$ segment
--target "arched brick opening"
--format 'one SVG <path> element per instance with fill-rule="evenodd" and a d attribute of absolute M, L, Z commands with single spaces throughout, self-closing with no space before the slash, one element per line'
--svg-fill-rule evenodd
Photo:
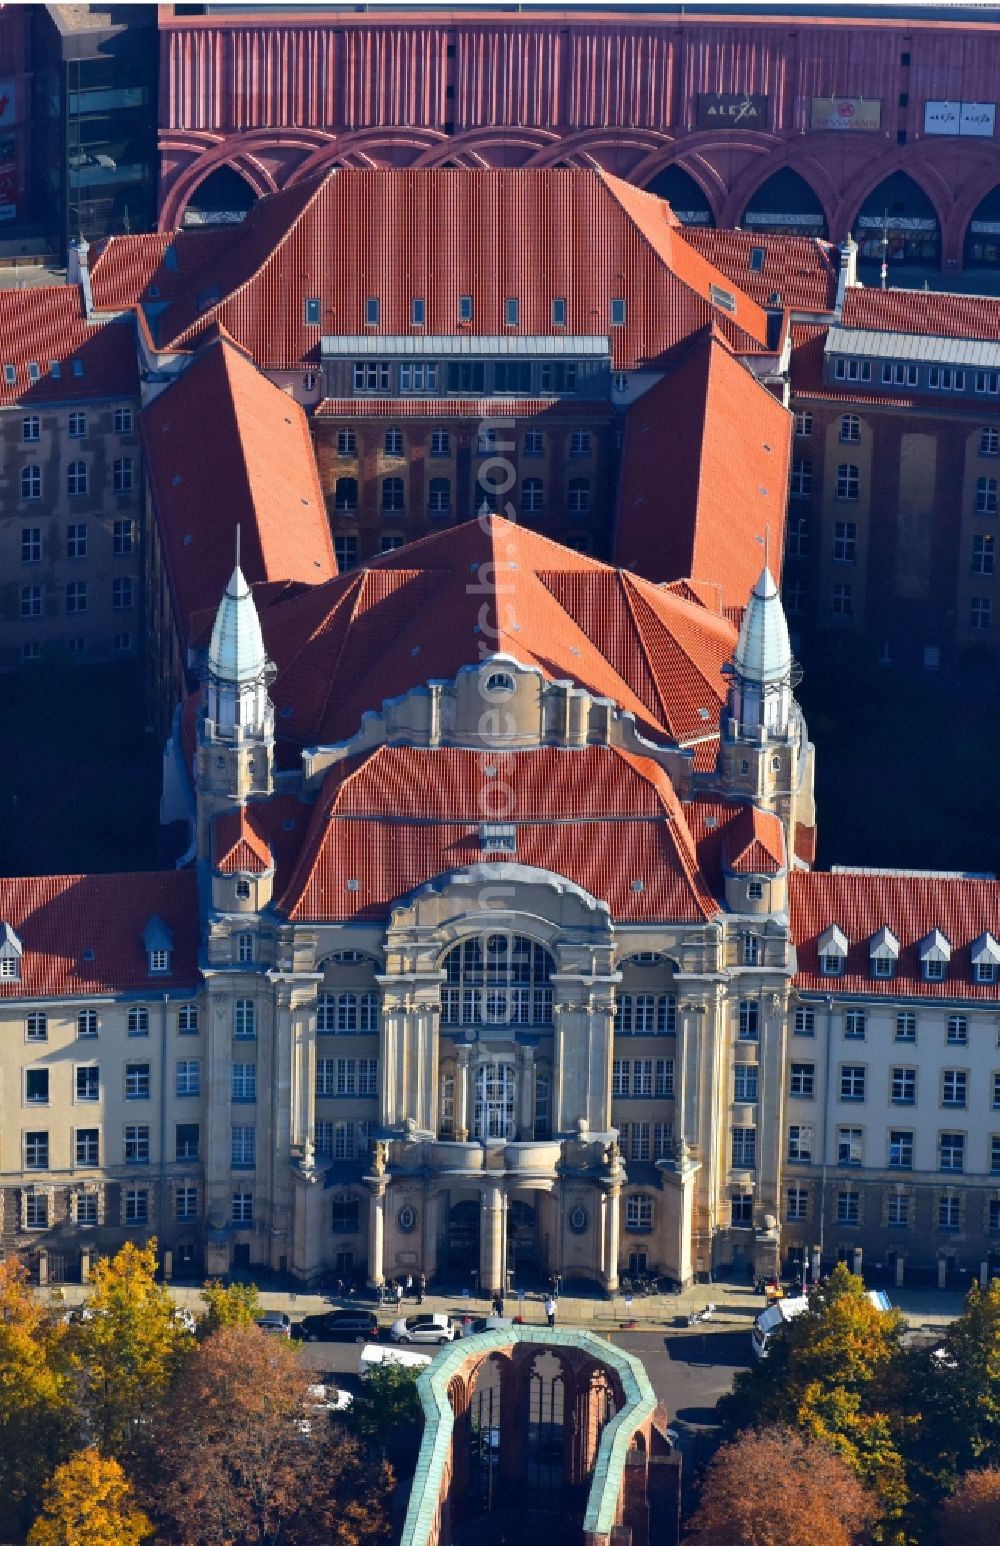
<path fill-rule="evenodd" d="M 746 229 L 770 233 L 820 237 L 828 236 L 826 212 L 821 198 L 807 178 L 794 168 L 787 165 L 773 172 L 761 182 L 746 203 L 739 222 Z"/>
<path fill-rule="evenodd" d="M 684 223 L 702 226 L 713 226 L 717 223 L 715 208 L 712 197 L 699 179 L 677 161 L 659 169 L 645 185 L 645 190 L 667 200 L 676 216 Z"/>

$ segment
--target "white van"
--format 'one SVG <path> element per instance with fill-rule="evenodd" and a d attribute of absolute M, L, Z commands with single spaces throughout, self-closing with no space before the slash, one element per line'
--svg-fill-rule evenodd
<path fill-rule="evenodd" d="M 364 1377 L 373 1369 L 388 1366 L 394 1366 L 421 1369 L 430 1365 L 433 1360 L 429 1355 L 409 1351 L 400 1347 L 375 1344 L 368 1344 L 362 1350 L 359 1362 L 359 1376 Z"/>
<path fill-rule="evenodd" d="M 776 1332 L 785 1324 L 808 1309 L 809 1303 L 808 1296 L 781 1299 L 757 1315 L 751 1333 L 753 1354 L 759 1359 L 767 1358 L 770 1342 Z M 869 1290 L 867 1296 L 871 1302 L 879 1311 L 888 1312 L 892 1307 L 888 1297 L 882 1290 Z"/>

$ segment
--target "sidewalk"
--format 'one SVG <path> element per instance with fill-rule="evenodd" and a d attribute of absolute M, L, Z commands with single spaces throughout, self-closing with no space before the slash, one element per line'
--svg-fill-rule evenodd
<path fill-rule="evenodd" d="M 599 1333 L 623 1329 L 654 1332 L 686 1332 L 688 1315 L 712 1303 L 716 1307 L 709 1325 L 714 1330 L 749 1330 L 754 1317 L 766 1306 L 763 1297 L 746 1287 L 727 1283 L 694 1286 L 680 1293 L 637 1297 L 628 1305 L 623 1295 L 610 1300 L 562 1294 L 558 1299 L 556 1325 L 587 1326 Z M 892 1303 L 903 1312 L 913 1330 L 937 1330 L 963 1312 L 965 1296 L 960 1292 L 906 1287 L 888 1292 Z M 398 1317 L 394 1305 L 378 1305 L 364 1295 L 352 1300 L 315 1293 L 261 1289 L 261 1308 L 286 1311 L 294 1320 L 337 1306 L 356 1304 L 374 1309 L 385 1325 Z M 427 1292 L 419 1309 L 428 1313 L 479 1317 L 492 1313 L 489 1297 Z M 504 1314 L 511 1316 L 522 1315 L 527 1324 L 545 1325 L 545 1293 L 531 1291 L 521 1300 L 514 1294 L 504 1297 Z M 175 1302 L 199 1315 L 205 1309 L 199 1286 L 171 1286 Z M 48 1291 L 54 1300 L 71 1308 L 87 1300 L 89 1288 L 68 1284 Z M 399 1315 L 412 1316 L 419 1308 L 414 1297 L 404 1299 Z M 698 1334 L 704 1332 L 705 1322 L 689 1329 Z"/>

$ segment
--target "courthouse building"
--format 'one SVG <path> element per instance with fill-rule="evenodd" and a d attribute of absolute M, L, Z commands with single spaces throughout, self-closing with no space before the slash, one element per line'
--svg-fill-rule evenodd
<path fill-rule="evenodd" d="M 613 1292 L 623 1271 L 655 1270 L 681 1282 L 712 1270 L 768 1269 L 803 1252 L 898 1264 L 896 1271 L 988 1270 L 1000 1238 L 1000 1053 L 997 1042 L 1000 889 L 993 880 L 814 873 L 813 751 L 792 692 L 796 678 L 780 599 L 765 568 L 738 621 L 719 611 L 711 590 L 684 581 L 657 586 L 493 517 L 442 532 L 337 579 L 252 592 L 236 568 L 194 669 L 202 679 L 177 716 L 165 813 L 190 822 L 193 863 L 174 874 L 0 881 L 0 1171 L 3 1247 L 75 1267 L 80 1254 L 155 1232 L 174 1272 L 271 1267 L 310 1281 L 329 1269 L 379 1281 L 406 1271 L 489 1289 L 556 1271 Z"/>

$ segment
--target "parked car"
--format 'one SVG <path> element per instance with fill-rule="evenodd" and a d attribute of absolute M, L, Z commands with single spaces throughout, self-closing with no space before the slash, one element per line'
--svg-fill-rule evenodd
<path fill-rule="evenodd" d="M 379 1324 L 376 1314 L 368 1309 L 354 1309 L 331 1311 L 307 1316 L 295 1326 L 293 1334 L 304 1341 L 348 1341 L 360 1343 L 377 1338 L 379 1334 Z"/>
<path fill-rule="evenodd" d="M 364 1379 L 372 1370 L 385 1367 L 402 1367 L 423 1370 L 432 1364 L 432 1357 L 426 1354 L 406 1350 L 401 1347 L 369 1343 L 363 1347 L 360 1355 L 358 1373 Z"/>
<path fill-rule="evenodd" d="M 462 1335 L 478 1334 L 494 1330 L 506 1330 L 514 1326 L 514 1319 L 505 1316 L 489 1315 L 489 1316 L 474 1318 L 470 1329 L 462 1331 Z"/>
<path fill-rule="evenodd" d="M 291 1336 L 291 1319 L 287 1313 L 274 1310 L 264 1312 L 256 1321 L 258 1328 L 267 1333 L 287 1337 Z"/>
<path fill-rule="evenodd" d="M 392 1341 L 403 1343 L 432 1343 L 442 1345 L 453 1340 L 455 1336 L 455 1328 L 447 1316 L 439 1313 L 416 1315 L 396 1320 L 391 1326 L 390 1337 Z"/>

